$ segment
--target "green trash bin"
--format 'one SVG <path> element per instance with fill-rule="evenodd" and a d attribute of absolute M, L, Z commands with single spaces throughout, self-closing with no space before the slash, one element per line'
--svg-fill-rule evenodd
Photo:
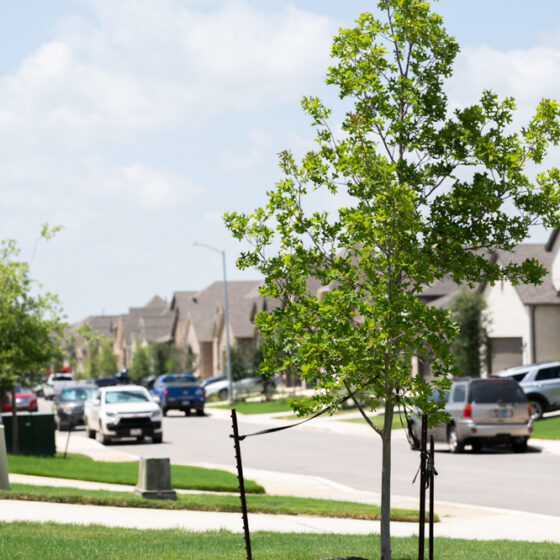
<path fill-rule="evenodd" d="M 40 413 L 18 412 L 17 416 L 19 435 L 19 448 L 20 454 L 26 455 L 47 456 L 55 456 L 56 452 L 55 439 L 55 426 L 54 415 L 51 413 Z M 12 435 L 12 413 L 2 413 L 2 422 L 5 428 L 6 445 L 8 453 L 12 453 L 13 448 Z"/>

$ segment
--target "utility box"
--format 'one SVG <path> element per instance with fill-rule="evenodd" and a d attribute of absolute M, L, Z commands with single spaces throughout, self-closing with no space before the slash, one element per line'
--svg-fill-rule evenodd
<path fill-rule="evenodd" d="M 56 452 L 55 439 L 55 428 L 54 415 L 51 413 L 40 413 L 18 412 L 17 415 L 19 438 L 19 452 L 23 455 L 50 456 L 55 456 Z M 5 429 L 4 433 L 6 441 L 6 446 L 8 453 L 13 453 L 12 428 L 13 418 L 11 413 L 4 413 L 2 416 L 2 423 Z"/>
<path fill-rule="evenodd" d="M 134 491 L 138 495 L 144 498 L 155 499 L 166 499 L 177 500 L 176 492 L 171 488 L 170 463 L 169 458 L 153 458 L 141 457 L 139 464 L 139 472 L 138 483 Z"/>

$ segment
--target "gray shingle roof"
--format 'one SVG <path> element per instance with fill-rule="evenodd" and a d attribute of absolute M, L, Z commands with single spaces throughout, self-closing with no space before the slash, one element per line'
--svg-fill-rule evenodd
<path fill-rule="evenodd" d="M 543 244 L 523 244 L 518 246 L 514 252 L 498 252 L 499 263 L 506 264 L 510 262 L 515 263 L 520 263 L 529 258 L 535 258 L 546 268 L 548 272 L 540 285 L 521 284 L 515 287 L 522 301 L 525 305 L 547 305 L 551 304 L 560 305 L 560 297 L 554 288 L 551 275 L 553 254 L 547 251 L 547 245 Z"/>
<path fill-rule="evenodd" d="M 260 297 L 256 291 L 262 281 L 228 281 L 227 285 L 228 291 L 228 306 L 230 327 L 235 338 L 252 338 L 254 334 L 254 326 L 252 322 L 252 312 Z M 188 304 L 188 312 L 197 337 L 201 342 L 213 340 L 214 324 L 223 311 L 224 305 L 224 289 L 223 282 L 217 281 L 194 295 L 193 305 Z"/>

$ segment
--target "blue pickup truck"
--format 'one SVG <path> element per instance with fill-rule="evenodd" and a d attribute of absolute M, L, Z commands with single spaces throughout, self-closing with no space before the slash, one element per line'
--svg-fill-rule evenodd
<path fill-rule="evenodd" d="M 168 411 L 173 409 L 183 411 L 186 416 L 190 415 L 191 409 L 195 410 L 198 416 L 203 416 L 206 397 L 205 390 L 192 374 L 164 374 L 156 378 L 151 393 L 159 402 L 164 416 Z"/>

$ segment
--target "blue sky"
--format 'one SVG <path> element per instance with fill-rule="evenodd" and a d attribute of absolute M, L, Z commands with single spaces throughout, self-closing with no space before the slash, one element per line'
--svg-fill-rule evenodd
<path fill-rule="evenodd" d="M 49 290 L 59 294 L 70 322 L 92 314 L 125 313 L 128 307 L 143 305 L 156 293 L 169 300 L 174 290 L 200 289 L 221 277 L 221 261 L 216 253 L 191 245 L 196 240 L 227 250 L 229 279 L 256 278 L 255 272 L 238 272 L 233 263 L 241 247 L 226 231 L 220 218 L 227 210 L 250 210 L 265 202 L 265 193 L 280 177 L 275 154 L 288 147 L 298 155 L 312 146 L 313 133 L 300 109 L 302 95 L 318 95 L 330 104 L 336 104 L 336 94 L 323 83 L 331 40 L 338 27 L 351 25 L 360 12 L 373 9 L 377 2 L 358 0 L 130 0 L 23 0 L 5 3 L 0 24 L 0 205 L 0 238 L 16 238 L 26 259 L 30 258 L 42 222 L 64 225 L 64 229 L 52 242 L 39 244 L 32 263 L 32 274 Z M 474 103 L 484 86 L 518 98 L 520 119 L 527 116 L 542 96 L 560 97 L 560 2 L 549 0 L 443 0 L 433 5 L 463 48 L 448 90 L 452 104 Z M 533 241 L 544 242 L 547 233 L 536 231 Z"/>

